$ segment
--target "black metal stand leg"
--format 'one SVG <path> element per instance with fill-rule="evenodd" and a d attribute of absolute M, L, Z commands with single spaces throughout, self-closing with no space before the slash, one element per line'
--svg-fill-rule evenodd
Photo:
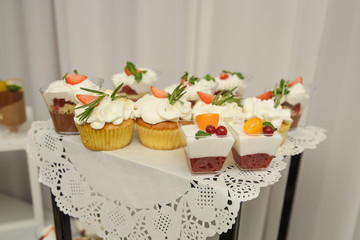
<path fill-rule="evenodd" d="M 227 232 L 222 234 L 219 236 L 219 240 L 238 240 L 240 224 L 241 213 L 242 203 L 240 203 L 240 206 L 239 211 L 234 224 L 233 224 L 232 228 L 227 231 Z"/>
<path fill-rule="evenodd" d="M 70 217 L 62 212 L 60 210 L 57 206 L 55 200 L 55 196 L 52 194 L 51 193 L 52 204 L 54 220 L 56 235 L 56 239 L 59 240 L 70 240 L 72 239 L 71 234 Z"/>
<path fill-rule="evenodd" d="M 300 166 L 302 155 L 302 153 L 299 154 L 291 157 L 288 176 L 286 188 L 285 192 L 283 205 L 281 218 L 278 235 L 278 240 L 283 240 L 287 239 L 287 236 L 288 230 L 291 214 L 294 197 L 296 189 L 297 179 L 298 174 Z"/>

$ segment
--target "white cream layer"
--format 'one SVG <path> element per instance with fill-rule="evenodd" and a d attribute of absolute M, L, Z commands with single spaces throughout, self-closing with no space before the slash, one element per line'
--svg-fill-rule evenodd
<path fill-rule="evenodd" d="M 168 102 L 170 101 L 166 98 L 157 98 L 154 96 L 146 94 L 135 103 L 135 115 L 137 118 L 141 118 L 146 122 L 150 124 L 155 124 L 166 121 L 171 121 L 175 122 L 180 119 L 187 120 L 191 120 L 191 103 L 183 99 L 179 101 L 172 105 Z"/>
<path fill-rule="evenodd" d="M 292 105 L 297 105 L 299 102 L 302 108 L 305 107 L 309 99 L 309 96 L 306 91 L 303 85 L 304 84 L 298 83 L 293 86 L 289 88 L 290 93 L 282 97 L 281 102 L 282 103 L 286 102 Z"/>
<path fill-rule="evenodd" d="M 134 117 L 134 102 L 130 100 L 123 98 L 118 99 L 114 101 L 111 101 L 111 96 L 112 91 L 108 90 L 104 91 L 110 95 L 105 97 L 100 103 L 94 110 L 90 117 L 87 121 L 93 129 L 102 129 L 106 123 L 111 123 L 117 125 L 121 124 L 124 120 L 133 119 Z M 81 126 L 84 122 L 79 120 L 77 116 L 83 112 L 87 108 L 76 108 L 84 105 L 80 103 L 76 105 L 74 121 Z"/>
<path fill-rule="evenodd" d="M 140 82 L 136 81 L 134 76 L 132 75 L 129 76 L 124 72 L 112 75 L 112 82 L 114 86 L 115 87 L 119 86 L 122 82 L 124 85 L 128 85 L 138 93 L 150 92 L 150 86 L 155 84 L 158 79 L 158 74 L 154 71 L 150 69 L 146 68 L 137 68 L 142 71 L 148 71 L 145 73 L 143 73 L 143 76 Z"/>
<path fill-rule="evenodd" d="M 243 128 L 243 124 L 236 124 L 231 126 L 238 135 L 234 144 L 234 149 L 238 152 L 240 156 L 251 155 L 249 154 L 265 153 L 271 156 L 275 155 L 282 141 L 282 137 L 280 135 L 276 130 L 272 136 L 258 135 L 249 135 L 244 132 Z"/>
<path fill-rule="evenodd" d="M 185 125 L 181 127 L 181 131 L 182 130 L 187 142 L 186 146 L 184 148 L 186 152 L 190 158 L 211 157 L 227 157 L 235 140 L 229 130 L 227 136 L 221 137 L 216 136 L 216 134 L 212 134 L 211 136 L 200 137 L 199 140 L 195 139 L 195 133 L 200 129 L 194 124 L 190 125 Z"/>

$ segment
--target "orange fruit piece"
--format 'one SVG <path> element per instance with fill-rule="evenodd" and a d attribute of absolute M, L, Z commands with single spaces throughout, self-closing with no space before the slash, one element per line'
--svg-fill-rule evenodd
<path fill-rule="evenodd" d="M 249 119 L 245 122 L 243 129 L 244 128 L 245 133 L 250 134 L 261 134 L 262 132 L 262 120 L 260 118 L 256 117 Z"/>
<path fill-rule="evenodd" d="M 201 114 L 197 116 L 196 117 L 196 121 L 198 126 L 201 130 L 206 131 L 206 126 L 208 125 L 212 125 L 216 127 L 214 128 L 217 128 L 219 120 L 219 114 L 215 113 L 207 113 L 205 114 Z"/>

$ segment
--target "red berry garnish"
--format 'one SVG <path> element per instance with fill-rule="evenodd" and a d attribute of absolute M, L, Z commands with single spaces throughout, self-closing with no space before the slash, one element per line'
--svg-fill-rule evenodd
<path fill-rule="evenodd" d="M 219 136 L 226 136 L 227 134 L 227 130 L 225 126 L 218 126 L 216 130 L 216 135 Z"/>
<path fill-rule="evenodd" d="M 274 132 L 274 129 L 270 126 L 265 126 L 263 129 L 263 134 L 265 134 L 265 136 L 272 136 Z"/>
<path fill-rule="evenodd" d="M 206 132 L 212 134 L 214 134 L 216 131 L 216 129 L 214 125 L 207 125 L 206 128 Z"/>
<path fill-rule="evenodd" d="M 128 85 L 124 85 L 119 92 L 121 93 L 125 93 L 129 95 L 137 94 L 137 92 Z"/>

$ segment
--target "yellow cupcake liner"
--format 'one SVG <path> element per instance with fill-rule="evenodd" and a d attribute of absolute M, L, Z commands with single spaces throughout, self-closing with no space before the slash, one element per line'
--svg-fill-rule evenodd
<path fill-rule="evenodd" d="M 138 124 L 136 124 L 136 126 L 141 144 L 149 148 L 159 150 L 169 150 L 176 149 L 183 146 L 182 145 L 182 144 L 180 136 L 179 131 L 176 127 L 176 129 L 153 129 L 147 128 Z"/>
<path fill-rule="evenodd" d="M 98 151 L 105 151 L 114 150 L 122 148 L 126 146 L 131 142 L 133 134 L 134 124 L 134 120 L 130 119 L 129 120 L 125 120 L 122 124 L 118 125 L 113 125 L 108 128 L 104 127 L 103 129 L 93 129 L 90 124 L 80 125 L 76 124 L 81 137 L 82 142 L 84 146 L 91 150 Z"/>
<path fill-rule="evenodd" d="M 291 124 L 283 123 L 282 123 L 281 127 L 278 131 L 279 133 L 283 139 L 281 145 L 285 142 L 288 132 L 290 128 Z"/>

